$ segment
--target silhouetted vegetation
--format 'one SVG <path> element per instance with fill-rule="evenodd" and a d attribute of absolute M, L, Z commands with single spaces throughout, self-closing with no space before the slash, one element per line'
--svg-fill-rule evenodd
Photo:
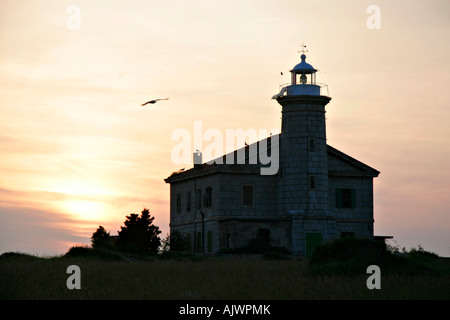
<path fill-rule="evenodd" d="M 17 252 L 6 252 L 1 255 L 0 256 L 0 260 L 5 259 L 5 260 L 8 259 L 8 261 L 28 262 L 29 262 L 32 261 L 30 262 L 36 261 L 44 259 L 33 255 Z"/>
<path fill-rule="evenodd" d="M 189 249 L 189 244 L 187 239 L 185 235 L 180 232 L 176 230 L 173 230 L 170 234 L 169 236 L 169 233 L 163 241 L 162 239 L 162 247 L 161 251 L 162 253 L 173 252 L 171 253 L 176 252 L 180 253 L 185 252 Z"/>
<path fill-rule="evenodd" d="M 189 252 L 189 243 L 187 237 L 183 234 L 177 230 L 173 230 L 170 235 L 168 234 L 165 239 L 162 240 L 162 247 L 159 256 L 164 259 L 186 260 L 199 261 L 203 259 L 203 256 L 194 254 Z"/>
<path fill-rule="evenodd" d="M 145 207 L 140 216 L 136 214 L 132 213 L 126 217 L 124 224 L 118 232 L 118 236 L 112 236 L 101 224 L 91 236 L 92 250 L 84 247 L 73 247 L 67 254 L 71 255 L 75 254 L 79 257 L 84 255 L 89 256 L 106 256 L 108 251 L 112 255 L 116 252 L 139 255 L 149 255 L 158 253 L 161 244 L 161 240 L 158 235 L 161 233 L 158 226 L 152 224 L 155 218 L 150 215 L 150 211 Z"/>
<path fill-rule="evenodd" d="M 124 252 L 147 255 L 148 254 L 156 254 L 161 244 L 161 240 L 158 235 L 161 233 L 158 226 L 153 224 L 154 216 L 152 218 L 148 209 L 144 209 L 139 217 L 137 214 L 131 214 L 127 216 L 124 225 L 118 233 L 117 248 Z"/>
<path fill-rule="evenodd" d="M 365 238 L 346 237 L 317 247 L 309 262 L 309 273 L 316 275 L 358 275 L 365 274 L 366 270 L 369 265 L 376 265 L 380 267 L 382 274 L 399 275 L 435 275 L 450 274 L 450 266 L 442 259 L 435 254 L 424 250 L 420 247 L 409 252 L 405 252 L 392 251 L 387 249 L 384 242 Z"/>
<path fill-rule="evenodd" d="M 119 254 L 120 253 L 105 250 L 86 247 L 80 246 L 75 246 L 70 248 L 64 257 L 69 258 L 82 258 L 98 260 L 107 261 L 125 261 L 124 257 Z"/>
<path fill-rule="evenodd" d="M 281 258 L 281 255 L 290 255 L 290 251 L 283 247 L 269 246 L 265 246 L 263 247 L 258 245 L 254 246 L 251 242 L 250 244 L 242 247 L 240 247 L 225 249 L 220 250 L 218 253 L 223 254 L 262 254 L 268 257 L 272 256 L 275 257 L 276 255 Z"/>
<path fill-rule="evenodd" d="M 195 255 L 195 257 L 203 257 L 201 261 L 170 259 L 162 259 L 139 255 L 137 260 L 114 261 L 94 258 L 64 256 L 60 257 L 38 258 L 24 254 L 11 253 L 0 256 L 0 299 L 106 299 L 110 300 L 125 299 L 150 299 L 154 300 L 177 299 L 251 300 L 310 299 L 380 299 L 384 300 L 401 299 L 450 299 L 450 274 L 443 274 L 439 276 L 413 275 L 387 275 L 381 268 L 381 290 L 369 290 L 366 286 L 367 275 L 364 270 L 361 274 L 353 276 L 330 275 L 310 276 L 308 263 L 304 260 L 290 259 L 271 261 L 246 255 L 239 255 L 239 257 L 218 258 Z M 68 290 L 66 286 L 67 275 L 66 268 L 73 263 L 81 268 L 81 290 Z M 73 249 L 73 253 L 87 254 L 95 249 L 87 248 L 89 250 Z M 120 253 L 125 258 L 133 255 Z"/>
<path fill-rule="evenodd" d="M 113 243 L 109 232 L 107 232 L 103 226 L 99 226 L 99 227 L 93 234 L 91 238 L 92 248 L 97 249 L 113 249 L 114 247 L 114 243 Z"/>

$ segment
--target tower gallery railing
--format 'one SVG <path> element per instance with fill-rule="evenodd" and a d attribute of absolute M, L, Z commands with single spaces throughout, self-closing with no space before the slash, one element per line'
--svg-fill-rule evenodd
<path fill-rule="evenodd" d="M 329 96 L 329 92 L 328 85 L 323 83 L 316 83 L 315 85 L 319 86 L 320 88 L 320 95 L 322 95 Z M 279 85 L 279 93 L 273 97 L 274 99 L 277 95 L 278 97 L 281 96 L 286 95 L 286 90 L 283 91 L 283 89 L 287 87 L 293 85 L 290 83 L 287 83 Z M 296 86 L 308 86 L 312 84 L 310 84 L 296 84 Z"/>

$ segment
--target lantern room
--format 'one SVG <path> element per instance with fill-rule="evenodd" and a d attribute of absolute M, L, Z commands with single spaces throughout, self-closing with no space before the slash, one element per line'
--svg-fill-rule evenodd
<path fill-rule="evenodd" d="M 316 84 L 316 74 L 317 70 L 310 64 L 306 62 L 306 55 L 302 53 L 301 58 L 301 62 L 296 65 L 291 71 L 291 85 L 287 87 L 287 95 L 320 95 L 320 86 Z"/>
<path fill-rule="evenodd" d="M 313 68 L 313 66 L 308 63 L 306 63 L 306 55 L 302 53 L 301 58 L 301 62 L 294 67 L 290 72 L 291 72 L 291 83 L 292 85 L 301 84 L 315 84 L 315 75 L 317 71 L 317 70 Z"/>

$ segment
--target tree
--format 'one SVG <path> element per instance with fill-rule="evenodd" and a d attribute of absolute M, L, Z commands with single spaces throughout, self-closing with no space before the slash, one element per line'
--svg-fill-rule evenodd
<path fill-rule="evenodd" d="M 111 247 L 110 237 L 110 233 L 106 231 L 104 227 L 103 226 L 99 226 L 97 230 L 93 233 L 91 237 L 92 247 L 98 249 L 100 248 L 103 249 Z"/>
<path fill-rule="evenodd" d="M 133 213 L 127 216 L 124 225 L 118 233 L 118 238 L 117 245 L 121 251 L 140 254 L 158 253 L 157 252 L 161 244 L 161 240 L 158 236 L 161 232 L 158 227 L 153 224 L 154 217 L 151 217 L 149 210 L 144 208 L 140 216 Z"/>
<path fill-rule="evenodd" d="M 173 230 L 169 236 L 169 233 L 163 241 L 162 239 L 162 246 L 163 244 L 162 252 L 183 252 L 187 250 L 188 250 L 189 245 L 186 236 L 177 230 Z"/>

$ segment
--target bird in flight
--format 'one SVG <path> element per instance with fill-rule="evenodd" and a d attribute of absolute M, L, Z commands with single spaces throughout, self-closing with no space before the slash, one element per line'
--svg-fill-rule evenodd
<path fill-rule="evenodd" d="M 169 100 L 169 98 L 166 98 L 162 99 L 156 99 L 148 101 L 143 104 L 140 105 L 143 106 L 144 106 L 148 104 L 153 104 L 157 102 L 157 101 L 164 100 Z"/>

